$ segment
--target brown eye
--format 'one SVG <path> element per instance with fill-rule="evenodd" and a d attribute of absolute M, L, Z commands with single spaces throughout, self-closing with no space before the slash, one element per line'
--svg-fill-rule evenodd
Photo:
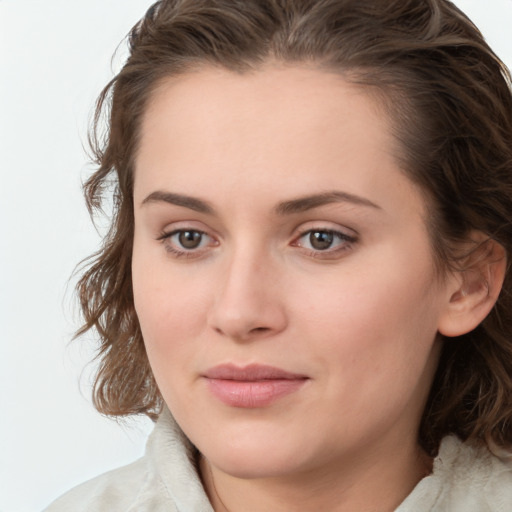
<path fill-rule="evenodd" d="M 332 245 L 334 241 L 334 233 L 329 231 L 312 231 L 309 235 L 309 242 L 311 247 L 316 250 L 324 250 L 329 249 Z"/>
<path fill-rule="evenodd" d="M 357 237 L 337 230 L 323 229 L 318 228 L 303 232 L 301 236 L 292 243 L 293 246 L 297 246 L 306 250 L 308 255 L 326 259 L 331 259 L 340 257 L 346 251 L 353 247 L 357 240 Z"/>
<path fill-rule="evenodd" d="M 162 234 L 158 239 L 163 244 L 164 248 L 169 254 L 175 258 L 185 258 L 190 259 L 201 258 L 210 252 L 214 247 L 218 246 L 218 242 L 213 237 L 202 231 L 197 229 L 177 229 L 171 232 Z"/>
<path fill-rule="evenodd" d="M 181 246 L 185 249 L 195 249 L 199 247 L 202 241 L 203 233 L 196 231 L 189 231 L 185 230 L 178 233 L 178 241 Z"/>

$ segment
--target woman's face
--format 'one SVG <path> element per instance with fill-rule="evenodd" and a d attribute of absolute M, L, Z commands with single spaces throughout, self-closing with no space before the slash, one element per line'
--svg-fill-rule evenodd
<path fill-rule="evenodd" d="M 393 458 L 399 446 L 415 445 L 418 425 L 438 359 L 437 327 L 451 296 L 447 285 L 437 281 L 425 223 L 429 213 L 419 191 L 401 171 L 393 155 L 395 144 L 386 119 L 369 96 L 337 75 L 306 68 L 269 67 L 246 75 L 211 68 L 164 82 L 154 94 L 143 121 L 134 185 L 135 215 L 133 278 L 135 304 L 150 362 L 162 396 L 185 433 L 217 470 L 244 477 L 281 475 L 379 458 Z"/>

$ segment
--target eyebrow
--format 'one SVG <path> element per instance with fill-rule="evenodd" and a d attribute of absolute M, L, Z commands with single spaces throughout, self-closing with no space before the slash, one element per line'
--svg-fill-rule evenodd
<path fill-rule="evenodd" d="M 183 207 L 202 213 L 210 215 L 214 213 L 214 208 L 206 201 L 200 199 L 185 195 L 161 191 L 155 191 L 150 194 L 142 201 L 141 205 L 157 202 L 163 202 Z"/>
<path fill-rule="evenodd" d="M 350 193 L 338 191 L 329 191 L 321 193 L 302 197 L 280 203 L 274 208 L 274 212 L 279 215 L 286 215 L 300 213 L 322 206 L 334 203 L 344 202 L 378 209 L 382 208 L 368 199 Z M 150 194 L 142 201 L 141 205 L 158 202 L 163 202 L 187 208 L 202 213 L 210 215 L 215 214 L 215 210 L 208 202 L 191 196 L 163 191 L 155 191 Z"/>
<path fill-rule="evenodd" d="M 307 196 L 283 202 L 276 206 L 275 211 L 278 215 L 283 215 L 299 213 L 322 206 L 329 204 L 343 202 L 369 207 L 377 209 L 381 209 L 382 208 L 368 199 L 352 194 L 339 191 L 330 191 L 322 193 Z"/>

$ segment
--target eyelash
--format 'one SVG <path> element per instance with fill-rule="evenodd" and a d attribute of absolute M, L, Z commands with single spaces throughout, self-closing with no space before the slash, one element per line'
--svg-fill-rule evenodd
<path fill-rule="evenodd" d="M 349 235 L 343 232 L 326 228 L 308 228 L 300 233 L 299 235 L 292 244 L 294 246 L 301 247 L 298 242 L 300 240 L 308 235 L 310 236 L 315 233 L 319 233 L 331 235 L 341 243 L 333 249 L 327 248 L 326 250 L 314 249 L 307 249 L 303 247 L 307 255 L 314 258 L 320 258 L 327 259 L 334 258 L 344 252 L 350 250 L 357 241 L 358 240 L 356 236 Z"/>
<path fill-rule="evenodd" d="M 171 254 L 176 258 L 182 258 L 189 259 L 196 258 L 201 256 L 203 251 L 198 250 L 195 248 L 187 250 L 185 248 L 181 250 L 172 245 L 170 241 L 172 237 L 178 234 L 187 232 L 200 234 L 202 236 L 210 236 L 205 232 L 198 229 L 191 229 L 183 228 L 181 229 L 177 229 L 170 232 L 162 232 L 157 239 L 159 241 L 163 244 L 166 251 Z"/>
<path fill-rule="evenodd" d="M 301 232 L 294 240 L 291 245 L 295 247 L 301 247 L 307 256 L 315 258 L 320 258 L 329 259 L 337 256 L 341 253 L 351 249 L 353 244 L 357 242 L 357 237 L 336 230 L 323 228 L 310 228 Z M 205 252 L 197 248 L 187 249 L 179 249 L 170 242 L 173 236 L 183 233 L 189 232 L 212 238 L 206 232 L 199 229 L 191 229 L 183 228 L 167 232 L 162 232 L 157 239 L 164 245 L 165 250 L 176 258 L 180 258 L 191 259 L 200 257 Z M 319 233 L 331 235 L 341 243 L 334 249 L 328 248 L 324 250 L 316 249 L 308 249 L 302 246 L 299 241 L 308 235 L 310 236 L 314 233 Z"/>

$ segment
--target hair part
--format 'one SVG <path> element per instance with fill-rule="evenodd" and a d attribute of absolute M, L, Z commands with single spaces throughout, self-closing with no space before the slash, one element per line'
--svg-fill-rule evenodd
<path fill-rule="evenodd" d="M 429 208 L 428 226 L 436 265 L 443 271 L 458 269 L 456 248 L 476 229 L 502 245 L 508 255 L 512 254 L 512 100 L 510 74 L 470 20 L 448 0 L 161 0 L 155 3 L 129 33 L 130 54 L 123 68 L 103 90 L 98 100 L 90 141 L 98 168 L 83 187 L 90 212 L 99 210 L 111 181 L 115 186 L 113 214 L 110 229 L 100 250 L 92 256 L 77 287 L 85 323 L 77 335 L 94 328 L 100 337 L 99 368 L 94 387 L 95 408 L 108 415 L 146 414 L 156 419 L 163 404 L 147 358 L 133 302 L 131 266 L 133 231 L 133 180 L 142 119 L 155 88 L 166 78 L 179 76 L 205 66 L 217 66 L 239 73 L 257 71 L 270 61 L 291 65 L 312 65 L 321 70 L 338 73 L 375 96 L 390 120 L 399 151 L 395 155 L 403 171 L 424 192 Z M 500 446 L 512 443 L 512 276 L 507 270 L 503 290 L 492 312 L 477 329 L 457 339 L 446 340 L 420 429 L 420 442 L 427 452 L 435 455 L 442 437 L 453 432 L 464 440 L 491 441 Z M 101 133 L 103 115 L 107 117 L 108 131 Z"/>

